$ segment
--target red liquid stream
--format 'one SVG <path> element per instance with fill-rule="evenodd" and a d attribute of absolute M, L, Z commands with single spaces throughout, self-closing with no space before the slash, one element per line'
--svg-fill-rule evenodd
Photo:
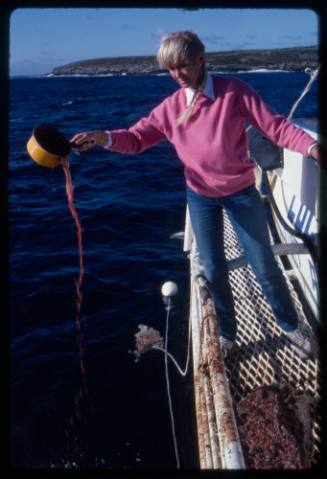
<path fill-rule="evenodd" d="M 77 312 L 76 319 L 76 325 L 79 331 L 80 329 L 80 322 L 79 318 L 82 301 L 82 295 L 81 288 L 83 279 L 84 269 L 83 253 L 82 236 L 82 229 L 80 221 L 78 215 L 77 211 L 74 205 L 74 192 L 71 175 L 70 173 L 68 157 L 64 157 L 62 161 L 64 171 L 66 180 L 66 191 L 68 202 L 69 209 L 73 218 L 75 222 L 77 233 L 78 244 L 79 254 L 79 273 L 78 280 L 75 282 L 77 298 L 76 307 Z"/>
<path fill-rule="evenodd" d="M 76 317 L 75 322 L 78 333 L 77 338 L 79 353 L 79 361 L 81 376 L 81 383 L 80 388 L 75 397 L 74 404 L 74 410 L 69 420 L 68 430 L 66 430 L 67 448 L 67 458 L 70 463 L 72 456 L 80 461 L 84 456 L 87 449 L 87 444 L 81 439 L 80 435 L 83 424 L 87 423 L 86 417 L 83 416 L 81 409 L 83 404 L 88 394 L 86 382 L 86 368 L 84 360 L 85 347 L 84 346 L 84 336 L 82 332 L 80 317 L 81 305 L 82 307 L 83 294 L 81 290 L 83 280 L 84 270 L 82 234 L 82 228 L 77 211 L 74 205 L 74 190 L 70 172 L 68 156 L 62 158 L 62 164 L 65 176 L 66 184 L 66 191 L 69 209 L 75 223 L 77 236 L 79 255 L 79 273 L 78 278 L 75 282 L 76 300 Z"/>

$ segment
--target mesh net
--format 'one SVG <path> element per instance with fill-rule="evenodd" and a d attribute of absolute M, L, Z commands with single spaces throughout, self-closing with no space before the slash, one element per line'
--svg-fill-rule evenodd
<path fill-rule="evenodd" d="M 236 352 L 227 358 L 225 362 L 233 401 L 237 402 L 250 392 L 259 387 L 275 385 L 280 386 L 287 384 L 295 391 L 306 394 L 312 399 L 310 409 L 312 434 L 310 440 L 310 465 L 314 465 L 319 460 L 320 438 L 320 418 L 317 412 L 317 405 L 320 399 L 320 379 L 318 359 L 314 360 L 303 360 L 289 345 L 288 339 L 281 329 L 276 324 L 272 310 L 254 276 L 250 266 L 230 271 L 229 277 L 233 291 L 238 328 L 236 342 L 238 347 Z M 244 254 L 226 214 L 224 220 L 225 233 L 224 237 L 226 258 L 231 260 Z M 301 303 L 298 298 L 296 291 L 283 266 L 281 260 L 276 258 L 283 272 L 291 294 L 292 299 L 300 320 L 309 326 Z"/>

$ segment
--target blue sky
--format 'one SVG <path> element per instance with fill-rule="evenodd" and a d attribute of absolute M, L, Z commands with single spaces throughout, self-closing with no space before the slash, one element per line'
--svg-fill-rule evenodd
<path fill-rule="evenodd" d="M 23 8 L 13 11 L 10 20 L 10 75 L 27 75 L 49 73 L 54 67 L 75 61 L 93 58 L 138 55 L 155 55 L 162 35 L 169 32 L 179 30 L 193 30 L 200 36 L 208 52 L 260 48 L 276 48 L 313 45 L 318 45 L 318 18 L 313 10 L 307 9 L 201 9 L 194 11 L 172 8 L 75 8 Z"/>

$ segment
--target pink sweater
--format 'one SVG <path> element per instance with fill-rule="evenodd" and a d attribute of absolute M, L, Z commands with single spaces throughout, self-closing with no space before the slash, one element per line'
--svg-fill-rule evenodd
<path fill-rule="evenodd" d="M 185 124 L 176 126 L 176 118 L 186 109 L 186 96 L 184 90 L 180 89 L 166 99 L 150 112 L 149 116 L 141 119 L 134 125 L 128 129 L 111 130 L 112 144 L 108 149 L 116 152 L 132 154 L 140 152 L 167 138 L 174 146 L 180 159 L 183 163 L 186 183 L 194 191 L 205 196 L 214 197 L 226 196 L 242 189 L 254 183 L 254 163 L 249 161 L 247 137 L 245 130 L 246 121 L 250 123 L 276 144 L 307 155 L 308 147 L 316 141 L 301 129 L 295 126 L 284 117 L 273 111 L 256 93 L 249 85 L 239 79 L 214 76 L 213 81 L 216 101 L 214 101 L 204 96 L 200 97 L 196 104 L 191 117 Z"/>

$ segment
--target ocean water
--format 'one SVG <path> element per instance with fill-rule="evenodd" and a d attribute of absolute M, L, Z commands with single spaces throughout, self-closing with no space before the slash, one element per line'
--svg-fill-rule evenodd
<path fill-rule="evenodd" d="M 62 168 L 46 169 L 33 162 L 26 153 L 26 144 L 35 126 L 42 123 L 54 123 L 68 138 L 83 130 L 121 128 L 132 124 L 177 88 L 169 76 L 115 76 L 111 77 L 13 78 L 10 82 L 9 231 L 10 296 L 11 462 L 15 467 L 30 468 L 172 469 L 176 467 L 167 397 L 163 355 L 159 352 L 148 352 L 137 363 L 132 352 L 135 348 L 134 335 L 142 323 L 154 328 L 164 336 L 166 314 L 160 293 L 162 282 L 174 280 L 180 287 L 170 319 L 169 349 L 183 366 L 186 358 L 188 315 L 188 260 L 182 249 L 182 241 L 171 236 L 184 229 L 185 193 L 182 167 L 171 144 L 164 142 L 141 154 L 132 156 L 110 153 L 98 148 L 70 157 L 76 207 L 82 224 L 85 270 L 82 289 L 81 332 L 76 331 L 75 282 L 79 273 L 77 241 L 75 225 L 68 209 Z M 192 373 L 183 380 L 171 366 L 170 376 L 177 435 L 182 469 L 198 468 Z M 305 73 L 235 73 L 249 84 L 276 110 L 286 115 L 308 81 Z M 295 113 L 299 117 L 317 116 L 317 87 L 315 83 Z M 86 374 L 81 376 L 79 348 L 82 344 Z"/>

